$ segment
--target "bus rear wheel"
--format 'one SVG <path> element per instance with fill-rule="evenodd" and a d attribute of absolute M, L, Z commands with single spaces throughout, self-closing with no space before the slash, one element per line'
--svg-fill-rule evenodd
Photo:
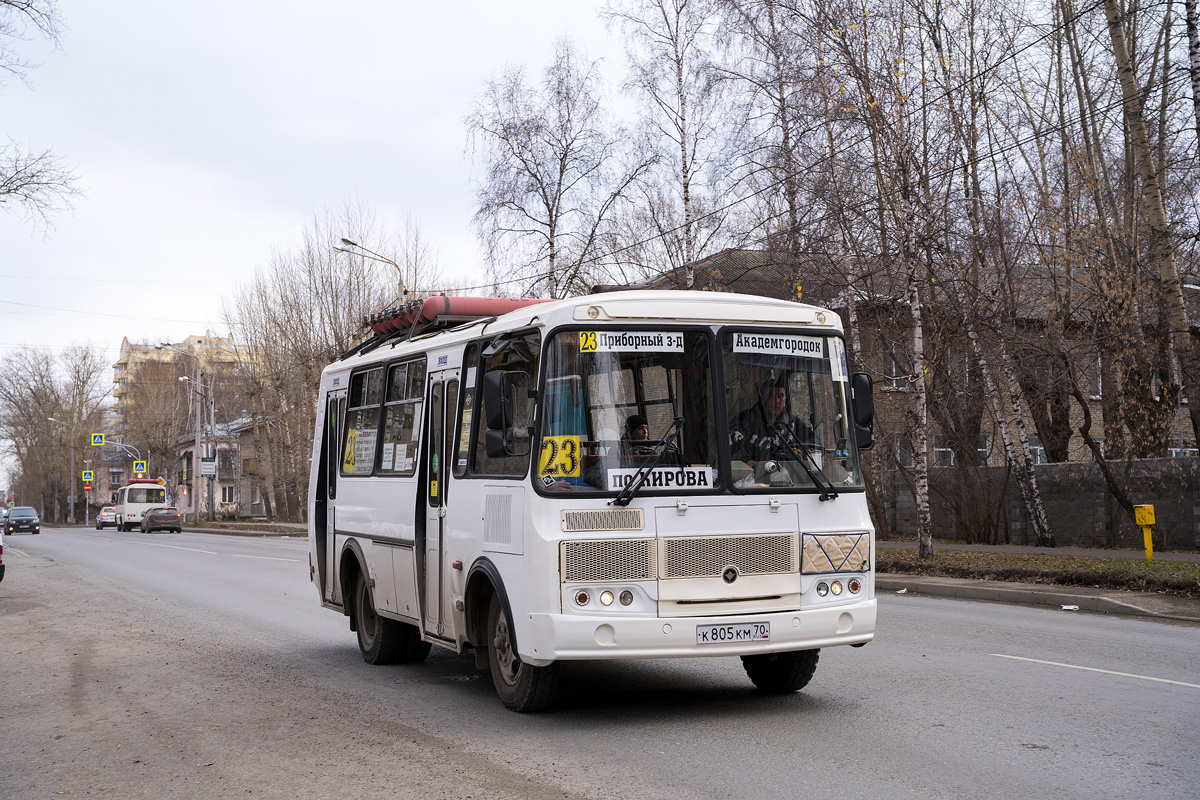
<path fill-rule="evenodd" d="M 515 648 L 508 621 L 499 596 L 493 593 L 489 608 L 487 626 L 487 639 L 489 667 L 497 693 L 505 706 L 511 710 L 522 713 L 540 711 L 549 706 L 553 701 L 558 675 L 558 663 L 543 667 L 538 667 L 522 662 Z"/>
<path fill-rule="evenodd" d="M 784 694 L 798 691 L 806 686 L 814 675 L 819 657 L 819 650 L 810 650 L 742 656 L 743 667 L 753 684 L 761 691 L 772 694 Z"/>
<path fill-rule="evenodd" d="M 361 573 L 356 579 L 354 597 L 355 626 L 361 654 L 365 661 L 373 665 L 382 665 L 396 663 L 416 663 L 424 660 L 430 652 L 431 644 L 421 640 L 419 630 L 411 625 L 383 617 L 377 613 L 367 580 Z"/>

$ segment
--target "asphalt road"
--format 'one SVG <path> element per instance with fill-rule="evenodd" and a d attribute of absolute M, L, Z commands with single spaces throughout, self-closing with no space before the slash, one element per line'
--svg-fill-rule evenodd
<path fill-rule="evenodd" d="M 39 536 L 5 536 L 6 577 L 0 585 L 0 799 L 57 797 L 170 798 L 248 797 L 649 798 L 921 797 L 1196 798 L 1200 784 L 1200 628 L 1156 621 L 888 594 L 881 597 L 877 640 L 865 648 L 825 650 L 811 686 L 793 697 L 763 697 L 754 692 L 736 659 L 568 663 L 566 689 L 556 710 L 535 716 L 506 712 L 470 658 L 435 652 L 420 666 L 371 667 L 362 661 L 344 618 L 321 608 L 308 581 L 305 540 L 47 529 Z"/>

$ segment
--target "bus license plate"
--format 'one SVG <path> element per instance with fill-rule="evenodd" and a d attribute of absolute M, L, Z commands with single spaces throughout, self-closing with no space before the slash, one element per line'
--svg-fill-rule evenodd
<path fill-rule="evenodd" d="M 696 644 L 729 643 L 760 641 L 766 641 L 770 639 L 770 622 L 753 622 L 752 623 L 721 625 L 712 625 L 696 626 Z"/>

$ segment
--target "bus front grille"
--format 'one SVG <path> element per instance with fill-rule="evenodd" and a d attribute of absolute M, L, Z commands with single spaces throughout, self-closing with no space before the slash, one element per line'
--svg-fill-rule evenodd
<path fill-rule="evenodd" d="M 561 530 L 566 532 L 644 530 L 644 512 L 642 508 L 627 509 L 565 510 L 561 512 Z"/>
<path fill-rule="evenodd" d="M 642 539 L 617 539 L 615 540 L 565 541 L 561 543 L 560 559 L 560 572 L 563 582 L 653 581 L 656 577 L 656 549 L 654 540 Z"/>
<path fill-rule="evenodd" d="M 798 538 L 796 534 L 780 534 L 667 538 L 662 540 L 662 564 L 661 577 L 665 579 L 719 577 L 729 567 L 733 567 L 742 575 L 762 575 L 798 572 L 799 566 Z"/>

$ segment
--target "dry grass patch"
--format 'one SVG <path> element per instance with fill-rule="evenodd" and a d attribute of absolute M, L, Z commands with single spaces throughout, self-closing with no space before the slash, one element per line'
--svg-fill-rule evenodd
<path fill-rule="evenodd" d="M 881 542 L 875 555 L 877 572 L 989 580 L 1084 586 L 1100 588 L 1158 592 L 1187 597 L 1200 597 L 1200 563 L 1159 561 L 1151 562 L 1133 560 L 993 552 L 936 551 L 932 559 L 922 561 L 914 550 L 889 549 Z"/>

